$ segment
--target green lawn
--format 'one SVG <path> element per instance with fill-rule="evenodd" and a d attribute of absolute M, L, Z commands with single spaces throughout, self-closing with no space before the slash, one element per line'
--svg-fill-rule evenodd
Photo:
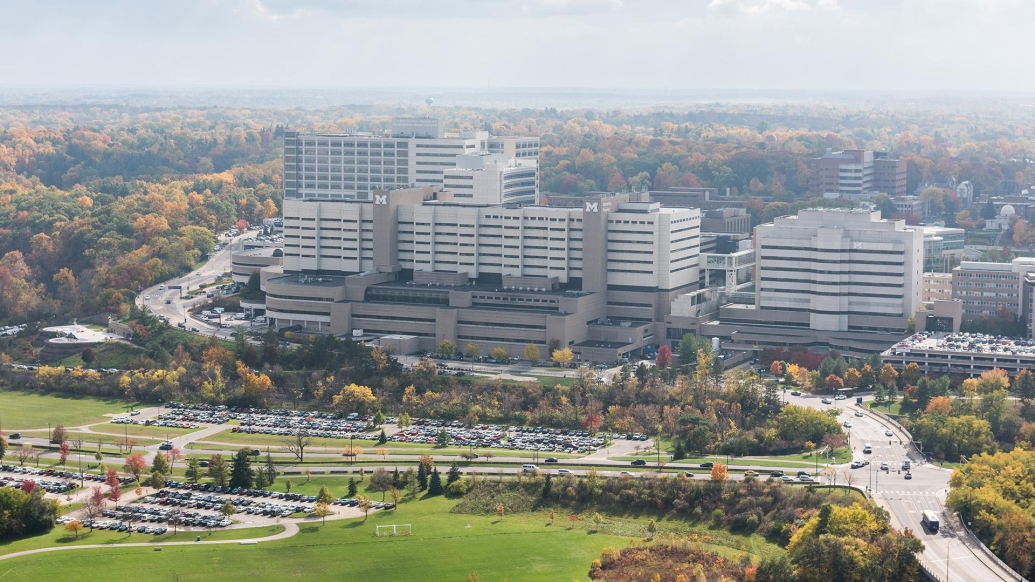
<path fill-rule="evenodd" d="M 0 555 L 53 546 L 72 546 L 76 545 L 138 543 L 148 542 L 153 543 L 175 541 L 192 541 L 200 534 L 203 540 L 226 540 L 256 538 L 273 535 L 283 531 L 285 526 L 275 525 L 251 528 L 190 532 L 181 532 L 174 535 L 172 531 L 160 536 L 134 533 L 130 534 L 104 530 L 91 531 L 87 528 L 80 532 L 78 538 L 64 530 L 62 525 L 57 525 L 50 533 L 13 541 L 0 542 Z M 6 563 L 0 561 L 0 574 L 4 571 Z M 74 554 L 62 554 L 66 559 Z"/>
<path fill-rule="evenodd" d="M 496 516 L 459 515 L 447 513 L 455 502 L 441 497 L 403 504 L 395 511 L 373 513 L 365 522 L 361 519 L 302 525 L 302 532 L 289 539 L 250 546 L 226 545 L 169 546 L 157 553 L 151 548 L 120 548 L 83 550 L 70 554 L 54 552 L 0 562 L 0 576 L 5 582 L 52 579 L 57 576 L 81 578 L 111 577 L 136 580 L 211 580 L 252 582 L 292 579 L 317 580 L 383 580 L 462 581 L 472 572 L 477 572 L 482 580 L 514 580 L 547 581 L 584 579 L 590 564 L 606 546 L 623 547 L 630 541 L 630 536 L 595 533 L 563 523 L 547 524 L 541 514 L 507 516 L 502 521 Z M 374 524 L 395 524 L 412 523 L 413 536 L 377 539 Z"/>
<path fill-rule="evenodd" d="M 169 427 L 115 424 L 109 423 L 104 423 L 91 426 L 90 429 L 95 432 L 113 435 L 124 435 L 128 434 L 131 437 L 151 437 L 160 439 L 173 438 L 194 432 L 196 432 L 201 429 L 185 429 Z"/>
<path fill-rule="evenodd" d="M 83 450 L 92 452 L 96 450 L 98 441 L 102 441 L 102 446 L 104 450 L 111 449 L 118 449 L 119 445 L 125 443 L 126 439 L 124 436 L 116 433 L 110 434 L 90 433 L 78 431 L 69 431 L 68 436 L 68 440 L 72 445 L 74 450 L 74 441 L 81 438 L 83 442 Z M 146 446 L 159 444 L 162 440 L 143 437 L 136 437 L 131 433 L 130 438 L 136 441 L 138 446 Z M 37 430 L 23 431 L 23 435 L 42 438 L 46 438 L 47 434 L 47 429 Z"/>
<path fill-rule="evenodd" d="M 121 370 L 131 369 L 133 359 L 145 352 L 141 348 L 124 342 L 114 341 L 108 341 L 92 349 L 95 358 L 88 364 L 83 361 L 80 354 L 74 354 L 61 360 L 56 364 L 68 367 L 80 367 L 97 369 L 106 368 L 115 368 Z"/>
<path fill-rule="evenodd" d="M 126 412 L 128 406 L 138 406 L 138 404 L 114 399 L 101 399 L 60 395 L 44 395 L 25 392 L 0 390 L 0 413 L 5 434 L 9 434 L 12 430 L 18 430 L 46 428 L 48 422 L 53 426 L 60 424 L 71 427 L 96 423 L 106 420 L 105 414 Z"/>

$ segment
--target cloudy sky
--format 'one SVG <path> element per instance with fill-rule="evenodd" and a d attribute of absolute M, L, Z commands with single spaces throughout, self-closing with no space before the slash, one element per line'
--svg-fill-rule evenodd
<path fill-rule="evenodd" d="M 1035 0 L 93 0 L 0 0 L 1 45 L 0 87 L 78 86 L 300 88 L 376 87 L 493 89 L 520 87 L 668 89 L 921 90 L 1035 91 Z"/>

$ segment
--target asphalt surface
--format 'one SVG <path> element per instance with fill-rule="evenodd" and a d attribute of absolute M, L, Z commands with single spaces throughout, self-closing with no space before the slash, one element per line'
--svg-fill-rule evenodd
<path fill-rule="evenodd" d="M 204 294 L 192 299 L 185 296 L 189 290 L 197 290 L 201 284 L 211 283 L 224 273 L 230 271 L 231 254 L 233 249 L 240 248 L 242 240 L 256 237 L 262 231 L 246 231 L 231 240 L 220 236 L 218 242 L 225 245 L 220 251 L 213 253 L 209 260 L 197 269 L 183 276 L 164 282 L 164 290 L 157 285 L 145 289 L 134 299 L 139 308 L 147 304 L 153 313 L 167 317 L 172 326 L 183 322 L 188 329 L 196 328 L 201 335 L 214 335 L 227 339 L 232 337 L 236 326 L 243 325 L 247 329 L 251 323 L 247 321 L 226 321 L 235 327 L 221 328 L 216 324 L 203 321 L 189 317 L 188 309 L 208 301 Z M 169 286 L 181 286 L 183 289 L 170 289 Z M 150 295 L 150 300 L 145 298 Z"/>
<path fill-rule="evenodd" d="M 1019 580 L 985 554 L 977 540 L 966 532 L 943 502 L 948 494 L 951 471 L 929 464 L 920 464 L 922 457 L 905 434 L 883 419 L 856 405 L 854 398 L 827 405 L 817 396 L 794 397 L 787 394 L 787 402 L 823 409 L 839 408 L 843 410 L 838 420 L 851 422 L 850 435 L 854 460 L 869 460 L 868 466 L 853 470 L 856 480 L 854 485 L 870 490 L 875 500 L 890 513 L 893 525 L 900 529 L 909 528 L 926 546 L 921 558 L 930 573 L 940 581 L 966 582 L 1014 581 Z M 933 510 L 941 519 L 938 533 L 930 533 L 921 524 L 923 510 Z M 909 459 L 913 466 L 911 479 L 906 479 L 901 463 Z M 890 463 L 888 472 L 878 469 L 883 461 Z M 871 445 L 872 453 L 867 455 L 862 452 L 866 443 Z M 864 417 L 855 416 L 856 411 L 863 411 Z M 890 429 L 892 436 L 885 434 Z"/>

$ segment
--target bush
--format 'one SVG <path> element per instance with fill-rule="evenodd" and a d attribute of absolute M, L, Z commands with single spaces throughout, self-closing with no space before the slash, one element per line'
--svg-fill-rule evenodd
<path fill-rule="evenodd" d="M 464 478 L 447 485 L 447 494 L 453 496 L 462 496 L 469 492 L 472 486 L 472 481 L 468 478 Z"/>

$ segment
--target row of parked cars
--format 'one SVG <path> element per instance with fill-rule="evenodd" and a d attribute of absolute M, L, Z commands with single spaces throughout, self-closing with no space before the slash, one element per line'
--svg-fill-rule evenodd
<path fill-rule="evenodd" d="M 225 497 L 217 495 L 202 495 L 187 491 L 178 491 L 162 490 L 154 495 L 143 498 L 141 502 L 145 504 L 154 504 L 166 507 L 180 507 L 199 510 L 218 511 L 228 502 L 234 507 L 236 512 L 273 517 L 290 517 L 293 513 L 311 511 L 311 506 L 302 504 L 273 503 L 265 501 L 254 501 L 250 499 L 239 497 Z"/>

